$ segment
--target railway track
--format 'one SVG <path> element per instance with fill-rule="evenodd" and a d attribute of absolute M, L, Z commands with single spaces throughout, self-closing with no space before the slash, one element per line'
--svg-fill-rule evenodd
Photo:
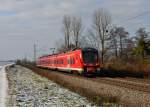
<path fill-rule="evenodd" d="M 108 79 L 112 80 L 113 79 L 120 82 L 120 81 L 124 82 L 128 82 L 128 83 L 140 85 L 149 86 L 150 88 L 150 80 L 149 82 L 147 81 L 143 81 L 146 79 L 142 79 L 130 78 L 105 78 Z"/>
<path fill-rule="evenodd" d="M 135 78 L 128 77 L 124 79 L 126 79 L 134 82 L 138 82 L 146 84 L 146 83 L 149 84 L 150 84 L 150 79 L 148 79 L 144 78 L 146 79 L 138 78 L 139 79 Z"/>
<path fill-rule="evenodd" d="M 116 78 L 118 77 L 114 78 L 104 77 L 88 78 L 84 77 L 71 74 L 63 72 L 52 72 L 54 73 L 58 73 L 64 75 L 71 76 L 73 78 L 78 78 L 87 79 L 94 82 L 103 83 L 116 86 L 119 87 L 127 88 L 128 89 L 135 90 L 143 92 L 150 93 L 150 80 L 146 79 L 139 79 L 130 77 L 126 78 L 118 78 L 120 77 Z M 42 70 L 41 68 L 40 70 Z M 47 71 L 49 71 L 48 69 Z"/>
<path fill-rule="evenodd" d="M 120 103 L 118 104 L 125 104 L 125 106 L 137 107 L 138 106 L 142 107 L 146 105 L 150 105 L 150 82 L 147 80 L 143 79 L 139 79 L 130 77 L 122 78 L 118 77 L 114 78 L 104 77 L 100 77 L 88 78 L 86 77 L 73 75 L 68 73 L 51 71 L 52 70 L 46 70 L 40 69 L 36 67 L 32 66 L 27 66 L 25 67 L 29 68 L 35 72 L 40 75 L 48 78 L 63 86 L 64 87 L 66 87 L 82 95 L 84 95 L 89 98 L 92 98 L 92 101 L 95 101 L 95 96 L 101 97 L 103 98 L 101 99 L 106 98 L 108 102 L 108 98 L 111 102 L 112 100 L 112 99 L 118 102 Z"/>
<path fill-rule="evenodd" d="M 127 80 L 129 79 L 126 79 L 122 78 L 124 79 L 120 78 L 94 78 L 91 80 L 98 82 L 100 82 L 108 84 L 117 86 L 127 88 L 127 89 L 138 90 L 138 91 L 150 93 L 150 83 L 144 82 L 142 80 L 140 83 L 138 79 L 134 79 L 134 82 L 133 79 Z"/>
<path fill-rule="evenodd" d="M 88 80 L 90 80 L 101 83 L 105 83 L 107 84 L 116 86 L 125 88 L 133 90 L 135 90 L 143 92 L 150 93 L 150 80 L 146 79 L 134 78 L 130 77 L 126 78 L 121 78 L 117 77 L 119 78 L 115 77 L 117 78 L 102 77 L 98 77 L 94 78 L 88 78 Z M 78 76 L 79 75 L 74 75 L 69 73 L 61 72 L 61 74 L 72 76 L 78 78 L 87 79 L 86 77 Z M 59 73 L 58 71 L 57 73 Z"/>
<path fill-rule="evenodd" d="M 88 78 L 89 81 L 90 80 L 101 83 L 105 83 L 107 84 L 116 86 L 125 88 L 139 91 L 143 92 L 150 93 L 150 80 L 148 79 L 135 78 L 129 77 L 125 78 L 115 77 L 117 78 L 102 77 L 98 77 L 94 78 Z M 79 76 L 67 73 L 62 72 L 64 73 L 61 74 L 72 76 L 78 78 L 87 79 L 86 77 Z"/>

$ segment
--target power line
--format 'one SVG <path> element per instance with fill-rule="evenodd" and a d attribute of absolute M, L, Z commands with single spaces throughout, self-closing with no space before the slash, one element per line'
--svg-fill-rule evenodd
<path fill-rule="evenodd" d="M 121 22 L 121 24 L 125 22 L 125 23 L 129 21 L 132 20 L 136 19 L 137 18 L 145 15 L 150 14 L 150 10 L 148 11 L 146 11 L 139 14 L 135 16 L 131 17 L 128 18 L 124 20 L 119 22 L 120 24 Z M 127 24 L 123 24 L 125 25 Z"/>
<path fill-rule="evenodd" d="M 146 15 L 150 13 L 150 11 L 145 11 L 147 12 L 144 12 L 140 14 L 127 19 L 125 20 L 127 21 L 135 19 L 138 17 Z"/>

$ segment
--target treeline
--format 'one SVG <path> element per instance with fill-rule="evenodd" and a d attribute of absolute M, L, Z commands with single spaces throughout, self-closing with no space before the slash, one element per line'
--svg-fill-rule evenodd
<path fill-rule="evenodd" d="M 141 62 L 149 68 L 145 70 L 149 70 L 150 62 L 148 59 L 150 59 L 149 57 L 150 53 L 150 39 L 149 32 L 146 31 L 146 28 L 140 28 L 135 31 L 135 35 L 130 35 L 129 33 L 124 27 L 120 26 L 113 26 L 112 24 L 112 20 L 111 16 L 109 12 L 103 9 L 98 9 L 94 11 L 92 18 L 92 24 L 90 28 L 89 27 L 85 34 L 85 29 L 84 29 L 86 25 L 83 25 L 82 19 L 80 17 L 74 16 L 65 15 L 62 22 L 63 27 L 62 28 L 64 39 L 56 42 L 57 46 L 57 51 L 60 52 L 68 51 L 75 48 L 90 47 L 91 47 L 95 48 L 99 50 L 101 62 L 103 66 L 112 68 L 116 66 L 116 67 L 121 65 L 119 64 L 123 64 L 123 66 L 128 65 L 135 65 L 140 62 Z M 124 69 L 131 68 L 132 67 L 128 67 Z"/>

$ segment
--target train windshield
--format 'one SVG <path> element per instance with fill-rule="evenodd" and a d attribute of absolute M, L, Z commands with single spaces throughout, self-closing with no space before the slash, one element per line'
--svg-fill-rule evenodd
<path fill-rule="evenodd" d="M 84 51 L 83 54 L 83 60 L 85 64 L 90 64 L 97 63 L 98 59 L 98 52 L 96 51 Z"/>

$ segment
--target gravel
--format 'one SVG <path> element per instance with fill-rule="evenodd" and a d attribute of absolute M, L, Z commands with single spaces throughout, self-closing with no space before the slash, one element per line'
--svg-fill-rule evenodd
<path fill-rule="evenodd" d="M 57 84 L 49 80 L 34 73 L 30 70 L 20 66 L 14 66 L 16 67 L 12 67 L 7 71 L 7 75 L 9 83 L 8 95 L 7 100 L 7 107 L 49 107 L 96 107 L 95 105 L 89 102 L 86 98 L 79 95 L 66 89 L 65 89 Z"/>

